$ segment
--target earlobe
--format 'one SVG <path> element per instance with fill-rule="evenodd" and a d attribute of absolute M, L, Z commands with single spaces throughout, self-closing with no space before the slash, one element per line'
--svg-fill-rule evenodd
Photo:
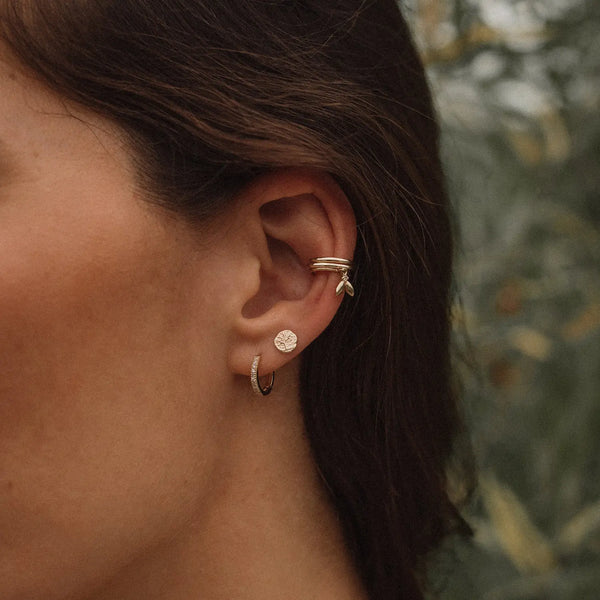
<path fill-rule="evenodd" d="M 344 296 L 352 290 L 348 277 L 356 240 L 356 226 L 353 211 L 346 197 L 332 177 L 323 172 L 305 169 L 290 169 L 272 173 L 260 178 L 243 191 L 236 206 L 243 207 L 239 214 L 247 226 L 237 230 L 247 232 L 248 239 L 244 247 L 258 258 L 257 291 L 251 297 L 240 299 L 238 313 L 235 319 L 229 361 L 232 373 L 249 376 L 256 357 L 260 356 L 260 377 L 265 381 L 275 371 L 294 358 L 322 332 L 332 320 Z"/>

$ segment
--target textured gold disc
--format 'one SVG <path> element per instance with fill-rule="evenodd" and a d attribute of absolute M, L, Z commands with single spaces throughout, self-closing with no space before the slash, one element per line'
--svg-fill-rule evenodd
<path fill-rule="evenodd" d="M 292 352 L 296 348 L 297 344 L 297 336 L 293 331 L 289 330 L 283 330 L 277 334 L 274 340 L 274 344 L 276 348 L 282 352 L 287 353 Z"/>

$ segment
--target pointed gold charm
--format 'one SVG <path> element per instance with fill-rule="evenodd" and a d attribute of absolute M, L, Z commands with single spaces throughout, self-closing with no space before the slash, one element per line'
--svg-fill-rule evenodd
<path fill-rule="evenodd" d="M 345 284 L 345 290 L 348 295 L 352 297 L 354 296 L 354 289 L 352 285 L 349 281 L 346 281 Z"/>
<path fill-rule="evenodd" d="M 342 279 L 336 288 L 336 295 L 339 295 L 345 292 L 352 297 L 354 296 L 354 289 L 349 280 L 348 275 L 346 270 L 342 275 Z"/>

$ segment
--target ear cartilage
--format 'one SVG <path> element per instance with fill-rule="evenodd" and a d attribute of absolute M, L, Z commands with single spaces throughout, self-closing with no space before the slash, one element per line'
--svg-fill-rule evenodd
<path fill-rule="evenodd" d="M 347 259 L 332 257 L 321 257 L 319 258 L 314 258 L 309 261 L 309 269 L 313 272 L 327 271 L 336 272 L 341 275 L 341 280 L 336 289 L 336 296 L 344 293 L 354 297 L 354 289 L 349 280 L 348 272 L 353 266 L 353 262 Z"/>
<path fill-rule="evenodd" d="M 284 353 L 289 353 L 296 349 L 297 345 L 297 336 L 293 331 L 289 330 L 280 331 L 274 339 L 274 344 L 276 348 L 280 351 Z"/>

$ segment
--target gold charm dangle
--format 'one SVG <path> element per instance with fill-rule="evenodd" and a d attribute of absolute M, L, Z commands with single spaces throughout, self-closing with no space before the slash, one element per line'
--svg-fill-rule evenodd
<path fill-rule="evenodd" d="M 342 279 L 336 288 L 336 295 L 339 295 L 345 292 L 352 297 L 354 296 L 354 289 L 351 283 L 350 283 L 347 270 L 342 273 Z"/>

